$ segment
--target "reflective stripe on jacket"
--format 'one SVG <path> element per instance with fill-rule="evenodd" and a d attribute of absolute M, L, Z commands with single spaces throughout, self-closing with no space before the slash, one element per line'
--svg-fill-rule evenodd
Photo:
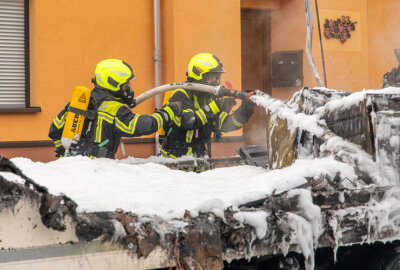
<path fill-rule="evenodd" d="M 183 111 L 182 116 L 175 118 L 171 127 L 165 131 L 166 140 L 163 144 L 161 155 L 165 157 L 172 157 L 174 158 L 186 155 L 195 155 L 198 157 L 204 157 L 207 153 L 205 145 L 207 141 L 211 138 L 212 132 L 218 131 L 227 132 L 233 131 L 241 128 L 247 122 L 251 115 L 244 115 L 241 106 L 232 113 L 221 111 L 217 108 L 209 108 L 214 111 L 218 109 L 216 117 L 208 119 L 204 110 L 206 105 L 212 101 L 212 96 L 201 92 L 187 91 L 183 89 L 176 89 L 171 96 L 168 102 L 181 102 Z"/>
<path fill-rule="evenodd" d="M 93 130 L 91 134 L 86 134 L 89 120 L 85 119 L 85 124 L 82 132 L 81 143 L 83 149 L 77 153 L 84 155 L 98 157 L 102 155 L 98 153 L 100 147 L 105 148 L 102 153 L 106 153 L 104 157 L 114 158 L 119 146 L 122 137 L 135 137 L 150 134 L 156 132 L 159 128 L 163 126 L 163 119 L 160 114 L 156 113 L 149 115 L 141 115 L 133 113 L 128 106 L 117 100 L 113 99 L 109 96 L 104 96 L 104 93 L 99 93 L 101 89 L 95 88 L 92 92 L 92 97 L 96 97 L 96 100 L 100 100 L 100 104 L 97 108 L 97 116 L 92 125 Z M 56 147 L 61 145 L 61 137 L 68 108 L 68 104 L 54 119 L 50 127 L 49 136 L 54 142 Z M 99 98 L 105 99 L 102 102 Z"/>

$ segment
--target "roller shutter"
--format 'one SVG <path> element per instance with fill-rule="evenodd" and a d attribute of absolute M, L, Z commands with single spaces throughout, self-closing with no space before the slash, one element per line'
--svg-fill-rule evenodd
<path fill-rule="evenodd" d="M 25 40 L 27 36 L 25 32 L 25 0 L 0 0 L 0 108 L 9 108 L 7 107 L 19 108 L 28 106 L 26 92 L 27 77 L 26 70 L 26 44 Z"/>

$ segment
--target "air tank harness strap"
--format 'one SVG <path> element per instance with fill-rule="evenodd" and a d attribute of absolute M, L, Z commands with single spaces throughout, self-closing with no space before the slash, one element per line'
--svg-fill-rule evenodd
<path fill-rule="evenodd" d="M 96 111 L 92 110 L 88 110 L 86 111 L 73 107 L 69 106 L 68 109 L 68 111 L 85 116 L 86 118 L 90 120 L 94 120 L 96 117 Z"/>

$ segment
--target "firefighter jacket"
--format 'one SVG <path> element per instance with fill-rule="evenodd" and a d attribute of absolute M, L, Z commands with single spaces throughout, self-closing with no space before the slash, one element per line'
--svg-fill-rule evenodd
<path fill-rule="evenodd" d="M 217 106 L 211 106 L 214 114 L 207 113 L 207 109 L 210 110 L 208 105 L 214 99 L 211 95 L 196 91 L 187 91 L 183 89 L 176 89 L 168 101 L 167 105 L 176 102 L 181 102 L 183 111 L 181 117 L 176 117 L 171 121 L 171 125 L 165 132 L 165 137 L 162 146 L 161 155 L 164 157 L 170 157 L 175 158 L 187 155 L 188 156 L 193 155 L 197 157 L 202 157 L 207 155 L 211 156 L 210 149 L 206 149 L 206 144 L 210 145 L 211 137 L 212 133 L 228 132 L 240 129 L 249 119 L 253 113 L 254 109 L 254 105 L 244 100 L 241 106 L 232 113 L 229 113 L 231 108 L 225 111 Z"/>
<path fill-rule="evenodd" d="M 91 102 L 95 104 L 93 107 L 95 114 L 94 120 L 85 119 L 84 125 L 80 141 L 76 146 L 74 150 L 76 155 L 77 154 L 93 157 L 101 157 L 114 158 L 119 146 L 122 137 L 135 137 L 150 134 L 157 131 L 164 123 L 164 119 L 160 113 L 156 112 L 151 115 L 141 115 L 132 112 L 129 107 L 114 97 L 109 95 L 104 89 L 94 88 L 91 94 Z M 69 103 L 54 119 L 50 127 L 49 136 L 53 141 L 57 149 L 62 148 L 61 139 L 63 130 L 69 106 Z"/>

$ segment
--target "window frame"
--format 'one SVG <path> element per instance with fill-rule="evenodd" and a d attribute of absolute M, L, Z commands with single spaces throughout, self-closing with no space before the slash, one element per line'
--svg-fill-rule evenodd
<path fill-rule="evenodd" d="M 29 0 L 24 0 L 24 42 L 25 64 L 25 108 L 19 107 L 0 107 L 0 113 L 30 113 L 41 112 L 41 107 L 32 107 L 30 103 L 31 103 L 30 82 L 30 43 L 29 41 L 30 37 L 29 12 Z"/>

